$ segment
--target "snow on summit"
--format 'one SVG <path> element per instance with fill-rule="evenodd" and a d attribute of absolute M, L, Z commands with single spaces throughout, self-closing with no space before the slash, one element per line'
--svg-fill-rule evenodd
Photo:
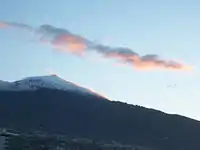
<path fill-rule="evenodd" d="M 91 90 L 80 86 L 74 83 L 67 81 L 56 75 L 46 75 L 48 76 L 43 76 L 27 77 L 13 82 L 1 81 L 0 79 L 0 90 L 8 90 L 6 91 L 13 90 L 17 91 L 26 90 L 33 90 L 43 88 L 55 89 L 60 90 L 69 91 L 73 91 L 85 94 L 94 95 L 104 97 L 97 93 Z"/>

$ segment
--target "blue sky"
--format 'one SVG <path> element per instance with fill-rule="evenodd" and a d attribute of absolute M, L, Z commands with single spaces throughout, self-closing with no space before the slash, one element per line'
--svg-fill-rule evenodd
<path fill-rule="evenodd" d="M 0 30 L 0 79 L 12 81 L 28 76 L 44 75 L 51 71 L 55 72 L 67 80 L 72 81 L 84 86 L 92 88 L 96 91 L 104 94 L 113 99 L 127 102 L 133 104 L 141 105 L 158 109 L 171 113 L 177 113 L 188 116 L 193 118 L 200 119 L 200 112 L 198 108 L 198 101 L 200 97 L 198 90 L 200 88 L 198 68 L 200 65 L 200 55 L 198 55 L 200 47 L 199 41 L 200 39 L 200 19 L 200 1 L 196 0 L 169 0 L 165 1 L 157 0 L 142 0 L 138 1 L 130 0 L 103 0 L 99 1 L 85 0 L 75 0 L 71 1 L 63 0 L 50 0 L 35 1 L 20 0 L 16 1 L 6 0 L 1 3 L 0 8 L 0 20 L 24 23 L 37 27 L 43 24 L 49 24 L 66 29 L 72 32 L 83 36 L 93 41 L 111 46 L 123 46 L 131 48 L 136 52 L 142 55 L 147 54 L 157 54 L 164 58 L 179 60 L 191 65 L 194 65 L 196 69 L 192 72 L 176 71 L 137 71 L 128 66 L 127 67 L 117 66 L 115 61 L 103 59 L 98 55 L 90 54 L 83 58 L 80 58 L 69 53 L 55 51 L 51 46 L 47 46 L 38 42 L 36 38 L 25 32 L 13 29 L 9 30 Z M 172 89 L 167 86 L 171 84 L 178 85 Z"/>

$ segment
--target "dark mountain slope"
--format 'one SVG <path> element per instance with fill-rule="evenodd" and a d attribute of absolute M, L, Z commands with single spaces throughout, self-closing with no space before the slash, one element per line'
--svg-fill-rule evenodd
<path fill-rule="evenodd" d="M 124 143 L 128 143 L 158 148 L 162 150 L 198 150 L 200 146 L 199 138 L 200 140 L 200 122 L 184 117 L 176 115 L 169 115 L 159 111 L 138 106 L 130 105 L 119 102 L 112 102 L 100 97 L 86 95 L 82 95 L 77 93 L 56 90 L 42 89 L 37 91 L 5 92 L 0 92 L 0 126 L 12 128 L 25 131 L 43 130 L 47 132 L 56 133 L 63 133 L 72 136 L 86 137 L 91 138 L 109 140 L 115 140 Z"/>

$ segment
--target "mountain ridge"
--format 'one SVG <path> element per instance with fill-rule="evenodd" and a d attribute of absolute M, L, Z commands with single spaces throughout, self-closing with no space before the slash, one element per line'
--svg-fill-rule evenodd
<path fill-rule="evenodd" d="M 0 90 L 12 90 L 16 91 L 25 90 L 34 90 L 42 88 L 47 88 L 61 90 L 67 91 L 65 90 L 70 90 L 79 92 L 83 94 L 89 94 L 103 97 L 103 96 L 89 89 L 72 82 L 66 80 L 62 78 L 57 75 L 53 74 L 54 75 L 35 76 L 22 78 L 22 79 L 11 82 L 0 80 Z"/>
<path fill-rule="evenodd" d="M 129 104 L 117 101 L 109 101 L 105 98 L 90 94 L 82 94 L 79 92 L 71 90 L 62 90 L 47 88 L 40 88 L 35 90 L 17 91 L 0 91 L 0 127 L 15 129 L 20 131 L 29 132 L 39 130 L 49 133 L 64 134 L 68 136 L 79 137 L 108 141 L 113 140 L 123 144 L 130 144 L 148 147 L 160 150 L 197 150 L 200 146 L 199 140 L 200 138 L 200 122 L 196 120 L 175 114 L 168 114 L 157 110 Z"/>

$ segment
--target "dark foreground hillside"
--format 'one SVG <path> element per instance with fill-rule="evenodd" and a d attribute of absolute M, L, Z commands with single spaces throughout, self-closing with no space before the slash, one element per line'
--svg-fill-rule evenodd
<path fill-rule="evenodd" d="M 59 91 L 57 90 L 52 90 L 42 89 L 44 90 L 21 92 L 0 92 L 0 126 L 12 128 L 25 131 L 43 130 L 47 132 L 67 134 L 69 136 L 85 137 L 90 138 L 108 140 L 113 140 L 129 144 L 134 144 L 156 148 L 163 150 L 198 150 L 200 147 L 200 122 L 184 117 L 176 115 L 169 115 L 162 112 L 137 106 L 130 105 L 119 102 L 111 102 L 99 97 L 82 95 L 76 93 Z"/>

